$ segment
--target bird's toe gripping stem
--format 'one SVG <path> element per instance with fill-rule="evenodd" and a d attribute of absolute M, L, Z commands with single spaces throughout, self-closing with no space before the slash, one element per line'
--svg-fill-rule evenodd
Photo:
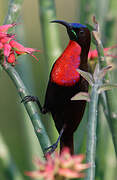
<path fill-rule="evenodd" d="M 46 148 L 45 149 L 45 153 L 46 151 L 45 155 L 50 154 L 52 154 L 56 149 L 58 145 L 58 142 L 56 142 L 50 146 Z"/>
<path fill-rule="evenodd" d="M 36 102 L 42 114 L 45 114 L 45 112 L 41 105 L 39 100 L 37 96 L 34 96 L 28 95 L 24 97 L 21 101 L 21 103 L 26 103 L 32 101 L 32 102 Z"/>
<path fill-rule="evenodd" d="M 61 137 L 64 131 L 64 127 L 65 129 L 64 125 L 60 132 L 59 136 L 56 142 L 52 145 L 46 148 L 45 149 L 46 152 L 45 155 L 50 154 L 52 154 L 55 150 L 57 147 Z M 48 152 L 48 150 L 49 150 L 49 151 Z"/>
<path fill-rule="evenodd" d="M 26 103 L 31 101 L 36 102 L 38 101 L 38 97 L 29 95 L 27 96 L 25 96 L 21 101 L 21 103 Z"/>

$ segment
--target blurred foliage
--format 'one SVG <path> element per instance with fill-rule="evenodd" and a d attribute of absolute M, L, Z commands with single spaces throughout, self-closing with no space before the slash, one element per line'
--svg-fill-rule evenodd
<path fill-rule="evenodd" d="M 21 99 L 19 98 L 15 88 L 11 81 L 5 72 L 3 71 L 0 75 L 0 131 L 2 134 L 17 166 L 24 175 L 24 170 L 28 170 L 32 169 L 32 158 L 36 155 L 38 155 L 38 149 L 40 149 L 38 142 L 33 130 L 32 126 L 24 109 L 23 105 L 20 104 Z M 23 4 L 21 12 L 18 21 L 22 24 L 17 26 L 18 29 L 22 25 L 24 28 L 24 35 L 20 34 L 23 32 L 18 30 L 19 35 L 17 39 L 18 39 L 26 46 L 36 48 L 41 50 L 38 56 L 40 62 L 37 62 L 32 58 L 27 55 L 23 59 L 19 59 L 16 69 L 22 64 L 22 61 L 24 61 L 23 69 L 19 70 L 20 75 L 23 76 L 23 72 L 27 72 L 24 74 L 27 76 L 25 80 L 27 86 L 31 93 L 33 93 L 38 96 L 43 105 L 47 82 L 49 77 L 47 71 L 47 59 L 45 56 L 44 48 L 42 39 L 42 31 L 40 21 L 39 12 L 40 10 L 38 0 L 25 0 Z M 96 15 L 99 22 L 101 24 L 102 36 L 104 47 L 107 47 L 112 45 L 117 44 L 117 35 L 116 31 L 117 25 L 117 16 L 116 12 L 117 2 L 116 0 L 74 0 L 70 1 L 66 0 L 60 1 L 55 0 L 57 19 L 65 20 L 69 22 L 74 22 L 89 23 L 93 21 L 91 21 L 92 15 Z M 111 136 L 109 129 L 102 110 L 102 108 L 100 105 L 98 128 L 97 146 L 96 169 L 96 180 L 101 180 L 99 179 L 108 180 L 115 180 L 117 176 L 116 167 L 116 159 Z M 79 130 L 75 134 L 75 140 L 76 144 L 75 149 L 78 153 L 86 152 L 86 128 L 87 115 L 85 114 L 84 118 L 80 125 Z M 58 28 L 60 35 L 61 50 L 65 48 L 68 42 L 68 38 L 65 30 L 60 25 Z M 1 9 L 0 14 L 1 19 L 0 24 L 4 22 L 5 15 L 6 15 L 8 7 L 8 0 L 0 0 L 0 5 Z M 48 118 L 48 115 L 42 116 L 43 121 L 52 140 L 52 143 L 56 139 L 51 132 L 51 123 L 53 124 L 52 120 Z M 116 59 L 112 59 L 108 58 L 108 63 L 112 62 L 114 64 L 114 68 L 112 74 L 112 82 L 116 82 L 117 72 L 117 66 Z M 4 173 L 0 172 L 0 179 L 4 180 L 3 174 Z M 34 145 L 35 143 L 36 151 L 31 145 L 32 141 Z M 25 179 L 29 179 L 27 176 Z M 55 60 L 58 58 L 56 56 Z"/>

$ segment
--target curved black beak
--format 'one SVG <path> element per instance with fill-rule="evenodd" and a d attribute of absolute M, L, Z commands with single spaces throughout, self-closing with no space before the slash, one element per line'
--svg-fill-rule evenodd
<path fill-rule="evenodd" d="M 63 25 L 68 29 L 70 29 L 71 25 L 70 27 L 70 24 L 65 21 L 61 20 L 52 20 L 54 21 L 50 21 L 50 23 L 58 23 Z"/>

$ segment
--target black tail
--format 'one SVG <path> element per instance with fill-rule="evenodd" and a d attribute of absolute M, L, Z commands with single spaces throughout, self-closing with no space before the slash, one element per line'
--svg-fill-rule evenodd
<path fill-rule="evenodd" d="M 64 134 L 63 134 L 60 141 L 60 153 L 64 147 L 68 147 L 70 149 L 70 153 L 73 154 L 74 154 L 74 150 L 73 139 L 73 135 L 69 136 L 70 137 L 65 137 Z"/>

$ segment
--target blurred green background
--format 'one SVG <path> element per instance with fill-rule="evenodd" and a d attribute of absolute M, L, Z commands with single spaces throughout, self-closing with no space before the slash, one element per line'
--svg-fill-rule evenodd
<path fill-rule="evenodd" d="M 32 160 L 35 156 L 39 155 L 40 147 L 36 137 L 34 133 L 33 128 L 24 108 L 23 104 L 20 103 L 21 100 L 18 96 L 16 89 L 7 74 L 3 71 L 0 76 L 0 130 L 9 149 L 15 162 L 22 173 L 23 174 L 25 170 L 30 170 L 33 166 Z M 43 29 L 41 27 L 40 19 L 40 15 L 39 0 L 24 0 L 21 12 L 18 21 L 22 24 L 19 24 L 15 30 L 17 34 L 17 39 L 24 45 L 28 47 L 33 47 L 42 51 L 36 55 L 39 59 L 39 62 L 36 62 L 36 60 L 28 55 L 22 57 L 18 59 L 18 64 L 15 66 L 24 81 L 31 94 L 33 94 L 39 97 L 42 104 L 43 104 L 46 87 L 48 79 L 48 73 L 50 70 L 50 68 L 47 57 L 45 55 L 42 33 Z M 102 39 L 105 47 L 110 46 L 117 43 L 117 15 L 116 11 L 117 5 L 117 0 L 59 0 L 55 0 L 56 9 L 56 13 L 57 19 L 61 19 L 70 22 L 92 23 L 91 16 L 95 14 L 101 26 L 102 34 Z M 116 160 L 112 142 L 111 137 L 108 126 L 103 114 L 101 107 L 99 116 L 101 116 L 98 128 L 99 133 L 98 136 L 97 163 L 97 173 L 96 180 L 101 180 L 100 176 L 105 180 L 116 180 Z M 76 152 L 85 152 L 85 146 L 86 123 L 82 123 L 80 127 L 80 132 L 76 132 L 75 137 L 79 137 L 79 143 L 75 146 Z M 56 139 L 57 135 L 56 129 L 54 127 L 52 119 L 51 120 L 48 115 L 46 116 L 41 116 L 53 143 Z M 54 60 L 60 55 L 60 51 L 64 49 L 68 43 L 68 39 L 67 34 L 64 28 L 60 26 L 58 26 L 61 50 L 56 53 Z M 0 23 L 2 26 L 8 7 L 8 0 L 0 0 Z M 116 77 L 117 72 L 116 68 L 116 64 L 117 58 L 112 61 L 115 65 L 115 69 L 113 72 L 113 77 L 112 81 L 117 82 Z M 2 175 L 3 172 L 0 172 L 0 180 L 5 179 Z M 87 116 L 85 113 L 85 117 L 83 122 L 86 122 Z M 25 179 L 29 179 L 29 178 L 25 176 Z"/>

